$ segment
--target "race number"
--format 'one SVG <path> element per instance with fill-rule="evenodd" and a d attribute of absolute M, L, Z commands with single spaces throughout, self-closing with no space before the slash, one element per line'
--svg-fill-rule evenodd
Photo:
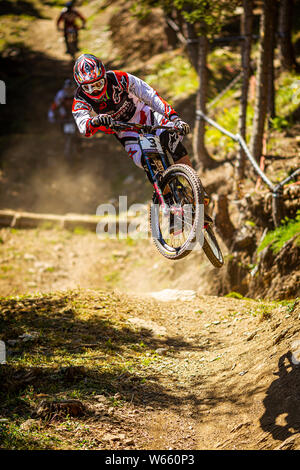
<path fill-rule="evenodd" d="M 163 153 L 163 150 L 161 146 L 159 137 L 151 135 L 147 136 L 144 135 L 140 137 L 140 140 L 142 149 L 146 152 L 150 152 Z"/>

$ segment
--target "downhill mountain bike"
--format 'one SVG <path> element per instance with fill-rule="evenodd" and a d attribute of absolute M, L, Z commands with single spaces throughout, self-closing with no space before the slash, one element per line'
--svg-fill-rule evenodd
<path fill-rule="evenodd" d="M 163 129 L 169 133 L 175 148 L 180 139 L 178 130 L 173 127 L 165 126 L 153 126 L 134 123 L 125 123 L 114 121 L 112 126 L 116 131 L 125 130 L 133 130 L 138 133 L 138 140 L 142 154 L 142 163 L 148 177 L 154 188 L 149 214 L 150 227 L 153 240 L 159 252 L 165 257 L 172 260 L 178 260 L 188 255 L 198 242 L 211 263 L 218 268 L 223 267 L 224 259 L 212 228 L 213 220 L 205 214 L 204 205 L 209 202 L 207 195 L 195 170 L 186 164 L 176 164 L 169 153 L 162 146 L 160 139 L 156 134 L 156 129 Z"/>
<path fill-rule="evenodd" d="M 69 117 L 70 118 L 65 118 L 62 122 L 62 131 L 64 135 L 64 156 L 66 161 L 70 163 L 72 158 L 73 157 L 77 155 L 78 139 L 77 132 L 77 128 L 73 118 Z"/>
<path fill-rule="evenodd" d="M 66 45 L 68 52 L 72 57 L 74 60 L 75 56 L 75 55 L 78 50 L 77 42 L 78 40 L 78 33 L 76 28 L 74 27 L 68 27 L 66 31 L 65 36 Z"/>
<path fill-rule="evenodd" d="M 77 51 L 78 51 L 78 30 L 79 29 L 74 26 L 67 26 L 66 30 L 59 28 L 58 31 L 63 32 L 64 32 L 64 36 L 66 48 L 66 53 L 70 55 L 71 55 L 72 59 L 75 60 L 75 56 Z M 82 29 L 84 28 L 79 28 Z"/>

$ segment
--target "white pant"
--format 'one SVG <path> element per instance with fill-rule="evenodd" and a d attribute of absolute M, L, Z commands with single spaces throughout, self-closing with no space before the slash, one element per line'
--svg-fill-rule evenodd
<path fill-rule="evenodd" d="M 125 148 L 129 156 L 138 167 L 143 168 L 141 163 L 141 159 L 142 155 L 140 147 L 138 143 L 138 133 L 133 131 L 120 131 L 117 135 L 121 141 Z M 128 123 L 132 122 L 149 125 L 152 125 L 152 116 L 154 117 L 153 125 L 163 125 L 171 127 L 173 126 L 172 122 L 164 118 L 163 116 L 156 112 L 152 113 L 150 107 L 149 110 L 146 114 L 144 111 L 136 113 L 133 117 Z M 164 130 L 159 128 L 156 132 L 156 135 L 160 135 Z"/>

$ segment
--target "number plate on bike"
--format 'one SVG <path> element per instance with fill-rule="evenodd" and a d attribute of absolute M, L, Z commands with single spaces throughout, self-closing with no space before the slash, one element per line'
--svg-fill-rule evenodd
<path fill-rule="evenodd" d="M 75 124 L 73 123 L 65 123 L 64 126 L 64 133 L 67 134 L 74 134 L 75 132 Z"/>
<path fill-rule="evenodd" d="M 163 153 L 163 150 L 161 146 L 159 137 L 158 136 L 148 135 L 142 135 L 144 136 L 140 136 L 140 140 L 142 149 L 146 152 L 150 152 Z"/>

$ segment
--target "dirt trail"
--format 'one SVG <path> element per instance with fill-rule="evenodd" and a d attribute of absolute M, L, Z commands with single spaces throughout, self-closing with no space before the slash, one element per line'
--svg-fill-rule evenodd
<path fill-rule="evenodd" d="M 181 277 L 180 264 L 177 273 L 168 271 L 176 264 L 163 259 L 146 240 L 129 244 L 128 241 L 98 240 L 94 234 L 84 233 L 73 234 L 62 230 L 19 230 L 1 229 L 1 295 L 63 291 L 80 288 L 79 296 L 92 307 L 88 297 L 102 288 L 109 295 L 117 294 L 129 304 L 121 319 L 136 332 L 139 341 L 143 341 L 145 331 L 151 336 L 156 359 L 144 363 L 143 370 L 146 381 L 129 388 L 125 378 L 119 381 L 119 393 L 126 398 L 126 406 L 115 410 L 113 419 L 104 421 L 97 417 L 89 418 L 88 424 L 92 431 L 88 442 L 101 432 L 103 436 L 94 448 L 119 449 L 125 448 L 146 449 L 264 449 L 287 448 L 300 449 L 299 409 L 300 349 L 299 304 L 291 302 L 268 302 L 203 295 L 192 279 L 197 277 L 196 258 L 191 257 L 190 281 Z M 199 270 L 204 259 L 199 254 L 197 259 Z M 102 311 L 95 309 L 96 316 Z M 116 309 L 114 316 L 121 315 Z"/>
<path fill-rule="evenodd" d="M 162 307 L 163 302 L 155 301 L 144 317 L 145 321 L 153 321 L 165 329 L 164 335 L 166 346 L 161 348 L 159 365 L 155 364 L 152 371 L 163 393 L 149 400 L 153 407 L 161 409 L 152 412 L 151 418 L 145 420 L 145 426 L 149 431 L 148 449 L 274 449 L 281 446 L 300 449 L 299 418 L 298 405 L 300 368 L 296 365 L 299 358 L 299 328 L 298 324 L 299 307 L 290 315 L 284 315 L 286 308 L 273 306 L 270 320 L 259 321 L 259 306 L 257 302 L 205 296 L 196 296 L 191 300 L 167 302 L 167 310 Z"/>

